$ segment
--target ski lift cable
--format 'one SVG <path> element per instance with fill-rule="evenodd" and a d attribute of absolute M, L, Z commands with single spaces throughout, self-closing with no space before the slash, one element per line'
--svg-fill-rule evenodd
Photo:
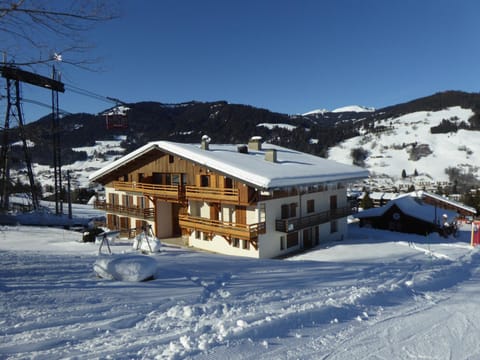
<path fill-rule="evenodd" d="M 89 90 L 83 89 L 69 84 L 65 84 L 66 89 L 72 92 L 95 99 L 109 103 L 117 105 L 121 104 L 125 104 L 124 102 L 118 99 L 111 97 L 98 94 L 93 92 Z"/>
<path fill-rule="evenodd" d="M 49 109 L 53 108 L 51 104 L 47 104 L 39 101 L 28 99 L 22 98 L 22 101 L 36 105 L 44 107 Z M 61 114 L 68 115 L 72 115 L 72 113 L 62 109 L 58 109 Z"/>

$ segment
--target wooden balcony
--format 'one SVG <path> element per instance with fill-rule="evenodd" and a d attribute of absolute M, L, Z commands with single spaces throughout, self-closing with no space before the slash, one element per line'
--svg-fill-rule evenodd
<path fill-rule="evenodd" d="M 258 239 L 258 235 L 265 233 L 265 223 L 260 223 L 247 225 L 225 222 L 187 215 L 179 215 L 179 222 L 181 227 L 190 230 L 196 230 L 215 235 L 219 235 L 228 239 L 235 238 L 246 240 L 255 241 Z"/>
<path fill-rule="evenodd" d="M 168 201 L 181 201 L 183 198 L 181 188 L 179 185 L 165 185 L 155 184 L 136 182 L 130 182 L 116 181 L 112 183 L 116 191 L 121 191 L 139 193 L 143 195 L 148 195 Z"/>
<path fill-rule="evenodd" d="M 248 203 L 243 204 L 241 202 L 238 189 L 230 188 L 218 188 L 208 187 L 190 186 L 186 186 L 186 198 L 190 200 L 211 201 L 211 202 L 228 203 L 235 204 L 248 205 Z"/>
<path fill-rule="evenodd" d="M 94 208 L 107 211 L 106 212 L 133 217 L 146 220 L 155 220 L 155 212 L 154 208 L 144 208 L 130 207 L 119 205 L 110 204 L 103 201 L 96 201 L 94 204 Z"/>
<path fill-rule="evenodd" d="M 297 218 L 279 219 L 276 220 L 276 231 L 287 233 L 296 231 L 318 225 L 330 222 L 330 221 L 349 216 L 354 212 L 351 206 L 346 206 L 348 207 L 339 208 L 321 212 L 306 216 Z"/>

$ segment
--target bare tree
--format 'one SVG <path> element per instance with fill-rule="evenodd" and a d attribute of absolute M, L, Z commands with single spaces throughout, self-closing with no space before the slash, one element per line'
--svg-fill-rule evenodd
<path fill-rule="evenodd" d="M 93 44 L 86 40 L 88 32 L 101 23 L 116 18 L 118 14 L 115 0 L 0 0 L 0 38 L 1 46 L 0 51 L 7 55 L 9 60 L 20 66 L 35 66 L 60 60 L 65 63 L 84 68 L 89 68 L 99 60 L 91 57 Z"/>

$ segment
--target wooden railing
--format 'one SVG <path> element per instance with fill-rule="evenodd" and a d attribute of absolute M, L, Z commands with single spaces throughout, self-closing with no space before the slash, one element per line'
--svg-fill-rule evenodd
<path fill-rule="evenodd" d="M 140 193 L 146 195 L 150 195 L 167 200 L 180 200 L 182 197 L 182 193 L 180 185 L 169 185 L 153 184 L 137 182 L 131 182 L 115 181 L 112 186 L 118 191 L 135 192 Z"/>
<path fill-rule="evenodd" d="M 246 225 L 227 222 L 223 222 L 218 220 L 212 220 L 200 217 L 196 217 L 188 215 L 180 215 L 179 220 L 180 226 L 183 228 L 205 232 L 231 238 L 237 238 L 245 240 L 256 240 L 259 234 L 265 233 L 265 222 Z"/>
<path fill-rule="evenodd" d="M 218 188 L 208 187 L 190 186 L 186 186 L 186 198 L 194 200 L 203 200 L 214 201 L 218 202 L 239 204 L 240 202 L 239 192 L 238 189 L 230 188 Z"/>
<path fill-rule="evenodd" d="M 143 208 L 131 207 L 120 205 L 109 204 L 104 201 L 97 200 L 94 204 L 94 208 L 117 214 L 130 216 L 142 219 L 149 220 L 155 220 L 155 212 L 154 208 Z"/>
<path fill-rule="evenodd" d="M 333 220 L 345 217 L 354 213 L 354 212 L 350 206 L 329 210 L 302 217 L 297 218 L 279 219 L 276 220 L 276 231 L 287 233 L 296 231 L 317 225 L 329 222 Z"/>

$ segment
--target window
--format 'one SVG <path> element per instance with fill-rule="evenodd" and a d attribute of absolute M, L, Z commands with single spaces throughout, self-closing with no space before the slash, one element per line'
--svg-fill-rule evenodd
<path fill-rule="evenodd" d="M 129 195 L 122 195 L 122 205 L 125 207 L 129 207 L 133 206 L 133 196 Z"/>
<path fill-rule="evenodd" d="M 172 174 L 172 185 L 176 185 L 176 186 L 180 185 L 180 175 L 178 174 Z"/>
<path fill-rule="evenodd" d="M 296 215 L 297 203 L 292 203 L 290 204 L 285 204 L 281 206 L 281 218 L 284 219 L 292 217 L 296 217 Z"/>
<path fill-rule="evenodd" d="M 173 163 L 174 161 L 174 156 L 173 155 L 169 155 L 169 163 Z"/>
<path fill-rule="evenodd" d="M 298 216 L 296 214 L 297 203 L 291 203 L 290 206 L 290 217 L 294 217 Z"/>
<path fill-rule="evenodd" d="M 195 231 L 195 238 L 196 240 L 200 240 L 201 238 L 201 232 L 199 231 Z"/>
<path fill-rule="evenodd" d="M 285 236 L 281 236 L 280 239 L 280 250 L 285 250 Z"/>
<path fill-rule="evenodd" d="M 307 201 L 307 213 L 313 213 L 315 210 L 315 203 L 313 199 Z"/>
<path fill-rule="evenodd" d="M 298 245 L 299 242 L 298 237 L 298 232 L 294 232 L 287 235 L 287 248 L 290 248 Z"/>
<path fill-rule="evenodd" d="M 154 172 L 152 175 L 152 183 L 155 184 L 162 184 L 162 174 L 157 172 Z"/>
<path fill-rule="evenodd" d="M 259 206 L 259 222 L 265 222 L 266 220 L 266 205 L 265 203 L 261 203 Z"/>
<path fill-rule="evenodd" d="M 200 186 L 203 187 L 209 187 L 210 183 L 210 179 L 209 175 L 201 175 L 200 178 Z"/>
<path fill-rule="evenodd" d="M 144 179 L 144 173 L 138 173 L 138 182 L 142 182 Z"/>
<path fill-rule="evenodd" d="M 114 205 L 118 205 L 119 201 L 119 199 L 118 194 L 108 194 L 108 200 L 109 204 Z"/>
<path fill-rule="evenodd" d="M 242 248 L 246 250 L 249 250 L 250 248 L 250 241 L 246 240 L 242 240 Z"/>
<path fill-rule="evenodd" d="M 225 188 L 229 188 L 229 189 L 233 188 L 233 180 L 231 178 L 227 177 L 225 177 L 224 180 L 224 186 Z"/>
<path fill-rule="evenodd" d="M 331 197 L 330 195 L 330 210 L 338 209 L 337 208 L 337 197 L 336 195 L 332 195 Z"/>
<path fill-rule="evenodd" d="M 240 244 L 238 243 L 240 242 L 238 238 L 233 238 L 232 245 L 234 247 L 235 247 L 239 248 Z"/>
<path fill-rule="evenodd" d="M 123 176 L 123 181 L 128 182 L 128 174 L 124 175 Z"/>
<path fill-rule="evenodd" d="M 335 220 L 330 222 L 330 233 L 334 233 L 338 232 L 338 224 L 337 220 Z"/>

